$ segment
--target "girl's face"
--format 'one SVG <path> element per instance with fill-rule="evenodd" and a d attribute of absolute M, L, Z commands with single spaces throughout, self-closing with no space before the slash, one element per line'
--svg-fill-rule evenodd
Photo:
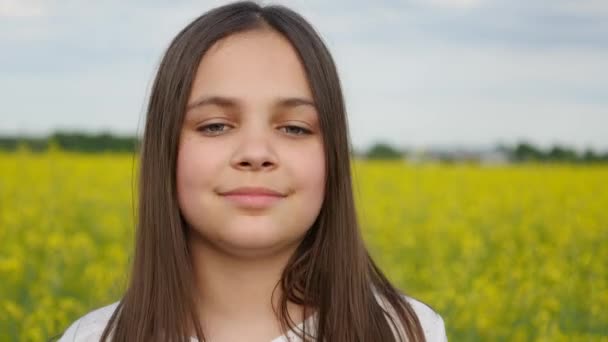
<path fill-rule="evenodd" d="M 195 237 L 200 237 L 210 247 L 225 253 L 244 256 L 274 253 L 297 245 L 318 216 L 324 196 L 325 178 L 325 165 L 323 145 L 318 116 L 304 70 L 294 49 L 286 39 L 274 31 L 257 30 L 232 35 L 219 41 L 209 49 L 202 59 L 196 72 L 180 137 L 177 165 L 177 186 L 179 206 Z M 276 196 L 244 195 L 229 195 L 225 193 L 247 187 L 262 188 L 276 192 Z"/>

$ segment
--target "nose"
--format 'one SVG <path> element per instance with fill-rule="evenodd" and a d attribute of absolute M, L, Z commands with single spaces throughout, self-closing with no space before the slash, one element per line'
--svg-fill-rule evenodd
<path fill-rule="evenodd" d="M 243 137 L 239 142 L 238 148 L 237 148 L 231 161 L 232 166 L 236 169 L 246 171 L 269 171 L 276 168 L 278 165 L 278 159 L 271 143 L 271 138 L 267 132 L 243 132 Z"/>

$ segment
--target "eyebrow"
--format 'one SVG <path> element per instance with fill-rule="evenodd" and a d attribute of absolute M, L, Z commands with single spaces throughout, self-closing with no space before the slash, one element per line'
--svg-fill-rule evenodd
<path fill-rule="evenodd" d="M 240 103 L 237 99 L 229 97 L 219 96 L 204 96 L 200 98 L 187 105 L 186 111 L 199 107 L 207 105 L 214 105 L 222 107 L 238 107 Z M 286 107 L 290 108 L 300 106 L 311 106 L 316 109 L 314 101 L 305 98 L 295 97 L 289 97 L 285 98 L 281 98 L 275 103 L 274 107 Z"/>

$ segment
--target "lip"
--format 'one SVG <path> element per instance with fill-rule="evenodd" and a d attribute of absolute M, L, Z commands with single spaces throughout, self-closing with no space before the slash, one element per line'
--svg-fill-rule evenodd
<path fill-rule="evenodd" d="M 269 188 L 263 187 L 240 187 L 224 192 L 219 193 L 224 196 L 229 195 L 233 195 L 262 196 L 267 196 L 284 197 L 286 196 L 282 193 Z"/>
<path fill-rule="evenodd" d="M 226 199 L 240 207 L 256 209 L 261 209 L 270 207 L 275 204 L 287 195 L 269 188 L 261 187 L 241 187 L 232 190 L 219 193 Z"/>

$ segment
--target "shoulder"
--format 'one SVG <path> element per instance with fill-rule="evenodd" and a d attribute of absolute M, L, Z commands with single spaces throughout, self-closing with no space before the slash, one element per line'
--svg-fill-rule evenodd
<path fill-rule="evenodd" d="M 404 295 L 403 296 L 412 307 L 416 313 L 418 317 L 424 332 L 426 340 L 430 342 L 438 341 L 443 342 L 447 341 L 447 337 L 445 329 L 445 325 L 442 317 L 428 305 L 418 300 L 408 296 Z"/>
<path fill-rule="evenodd" d="M 71 342 L 98 341 L 100 338 L 109 320 L 119 303 L 118 301 L 111 304 L 94 310 L 86 314 L 75 321 L 71 324 L 60 339 L 59 342 Z"/>
<path fill-rule="evenodd" d="M 443 318 L 434 310 L 428 305 L 412 297 L 402 294 L 402 298 L 411 306 L 419 320 L 421 325 L 427 342 L 447 342 L 447 337 Z M 376 293 L 376 298 L 384 309 L 386 309 L 391 316 L 395 317 L 396 313 L 393 307 L 388 303 L 384 297 Z M 400 328 L 401 334 L 403 331 Z"/>

